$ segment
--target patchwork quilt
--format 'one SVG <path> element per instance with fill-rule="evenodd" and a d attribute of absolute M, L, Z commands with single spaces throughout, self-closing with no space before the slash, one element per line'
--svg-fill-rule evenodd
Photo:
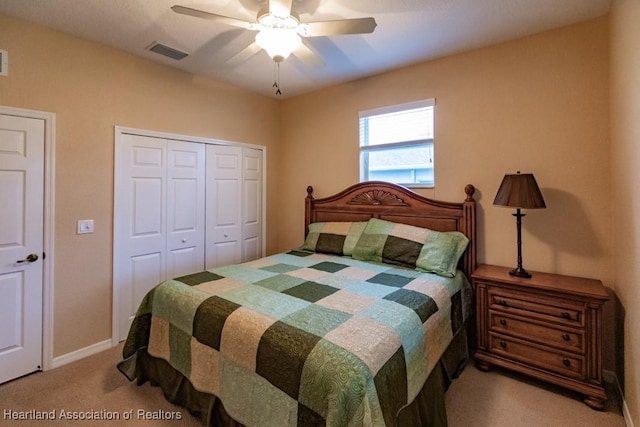
<path fill-rule="evenodd" d="M 471 291 L 467 280 L 460 271 L 452 279 L 391 265 L 359 261 L 351 258 L 303 251 L 292 251 L 241 264 L 217 268 L 167 281 L 152 289 L 142 301 L 128 336 L 119 368 L 132 381 L 135 377 L 136 352 L 144 347 L 151 356 L 166 360 L 189 380 L 197 390 L 218 396 L 231 417 L 248 426 L 396 426 L 396 414 L 417 396 L 431 371 L 470 312 Z"/>

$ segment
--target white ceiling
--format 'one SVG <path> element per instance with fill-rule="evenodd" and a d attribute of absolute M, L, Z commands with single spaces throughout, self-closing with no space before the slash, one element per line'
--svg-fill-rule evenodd
<path fill-rule="evenodd" d="M 293 7 L 302 22 L 308 22 L 373 16 L 378 25 L 372 34 L 308 38 L 304 41 L 325 63 L 319 67 L 309 67 L 292 55 L 280 65 L 280 85 L 283 99 L 334 84 L 408 65 L 532 34 L 604 15 L 608 12 L 611 0 L 293 0 Z M 233 66 L 225 62 L 254 41 L 255 32 L 174 13 L 170 7 L 176 4 L 253 22 L 267 0 L 0 0 L 1 12 L 126 51 L 139 56 L 193 73 L 239 86 L 275 98 L 273 85 L 275 72 L 274 63 L 263 50 L 241 64 Z M 188 53 L 188 57 L 178 61 L 167 58 L 144 49 L 156 41 Z"/>

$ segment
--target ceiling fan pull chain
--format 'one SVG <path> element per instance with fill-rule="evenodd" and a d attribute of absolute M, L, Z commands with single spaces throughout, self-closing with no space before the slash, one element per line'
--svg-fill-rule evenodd
<path fill-rule="evenodd" d="M 278 86 L 278 81 L 277 68 L 277 64 L 274 60 L 274 82 L 272 86 L 272 87 L 277 88 Z"/>
<path fill-rule="evenodd" d="M 279 67 L 280 63 L 274 61 L 275 67 L 274 74 L 275 72 L 275 81 L 272 87 L 274 87 L 277 89 L 276 90 L 275 94 L 279 96 L 280 95 L 282 95 L 282 93 L 279 86 Z"/>

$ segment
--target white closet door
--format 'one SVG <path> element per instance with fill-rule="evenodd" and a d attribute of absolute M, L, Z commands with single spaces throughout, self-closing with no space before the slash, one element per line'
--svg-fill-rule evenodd
<path fill-rule="evenodd" d="M 131 322 L 142 299 L 151 288 L 166 279 L 202 270 L 204 266 L 204 175 L 205 167 L 204 150 L 197 144 L 129 134 L 123 134 L 116 149 L 114 239 L 114 285 L 118 290 L 118 340 L 125 340 Z"/>
<path fill-rule="evenodd" d="M 203 144 L 178 141 L 168 141 L 168 158 L 167 179 L 168 187 L 167 200 L 168 204 L 167 217 L 167 278 L 177 277 L 202 270 L 204 266 L 205 214 L 205 148 Z"/>
<path fill-rule="evenodd" d="M 242 200 L 242 262 L 256 259 L 262 256 L 262 193 L 263 159 L 261 150 L 246 148 L 242 148 L 242 183 L 243 187 Z"/>
<path fill-rule="evenodd" d="M 240 222 L 242 202 L 242 148 L 237 146 L 207 145 L 206 149 L 207 161 L 206 216 L 206 257 L 205 268 L 208 269 L 223 265 L 239 263 L 242 259 L 241 248 L 242 227 Z"/>
<path fill-rule="evenodd" d="M 114 286 L 119 286 L 119 340 L 125 339 L 131 322 L 144 295 L 154 286 L 164 279 L 166 268 L 165 252 L 166 244 L 166 160 L 166 141 L 154 138 L 125 134 L 116 150 L 115 192 L 114 243 Z"/>

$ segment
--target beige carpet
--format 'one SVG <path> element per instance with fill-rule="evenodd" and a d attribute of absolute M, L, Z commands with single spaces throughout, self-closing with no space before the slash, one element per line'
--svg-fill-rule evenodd
<path fill-rule="evenodd" d="M 469 364 L 458 379 L 453 382 L 445 396 L 449 427 L 515 427 L 625 427 L 625 422 L 621 413 L 620 404 L 615 397 L 612 385 L 607 385 L 607 392 L 610 397 L 606 405 L 605 411 L 595 411 L 582 402 L 582 395 L 498 368 L 485 372 L 478 371 L 473 364 Z"/>
<path fill-rule="evenodd" d="M 167 402 L 159 389 L 146 384 L 140 387 L 128 382 L 115 366 L 120 357 L 121 345 L 112 349 L 48 372 L 34 374 L 0 385 L 0 423 L 3 427 L 72 426 L 195 426 L 200 425 L 189 413 Z M 601 427 L 607 426 L 624 427 L 625 423 L 614 401 L 609 405 L 606 412 L 593 411 L 581 402 L 580 397 L 564 391 L 500 371 L 480 372 L 470 365 L 452 385 L 446 396 L 450 427 L 552 426 Z M 110 420 L 86 420 L 72 419 L 85 416 L 119 418 Z M 54 415 L 54 420 L 33 420 L 35 416 L 46 415 Z M 31 420 L 11 420 L 12 417 L 25 416 Z"/>

